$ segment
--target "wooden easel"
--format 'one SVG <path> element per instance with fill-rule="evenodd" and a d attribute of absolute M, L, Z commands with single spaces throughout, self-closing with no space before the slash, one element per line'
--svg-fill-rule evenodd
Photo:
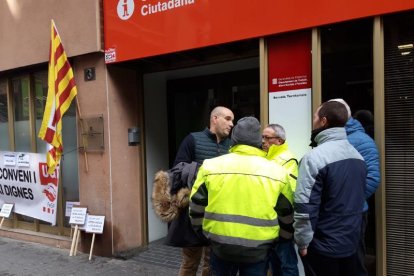
<path fill-rule="evenodd" d="M 95 237 L 95 235 L 97 234 L 93 233 L 91 245 L 89 257 L 89 260 L 93 259 L 92 258 L 92 254 L 94 245 Z"/>
<path fill-rule="evenodd" d="M 77 254 L 77 249 L 79 241 L 80 233 L 80 225 L 82 226 L 86 223 L 87 211 L 87 207 L 79 206 L 77 206 L 72 208 L 70 220 L 69 222 L 72 226 L 75 225 L 75 228 L 73 232 L 72 242 L 71 245 L 70 252 L 69 256 L 73 256 Z"/>
<path fill-rule="evenodd" d="M 89 260 L 93 259 L 92 258 L 93 249 L 95 240 L 96 234 L 102 234 L 104 226 L 105 216 L 88 215 L 85 230 L 86 233 L 91 233 L 93 234 L 91 244 L 89 256 Z"/>
<path fill-rule="evenodd" d="M 80 231 L 78 228 L 80 227 L 76 224 L 75 226 L 74 233 L 72 240 L 70 252 L 69 256 L 73 256 L 75 248 L 75 244 L 78 240 L 78 236 Z"/>

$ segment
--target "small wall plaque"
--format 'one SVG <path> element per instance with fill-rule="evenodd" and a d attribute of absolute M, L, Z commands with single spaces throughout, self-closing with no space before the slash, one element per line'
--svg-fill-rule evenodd
<path fill-rule="evenodd" d="M 103 115 L 96 115 L 98 116 L 80 118 L 80 122 L 81 128 L 79 140 L 81 145 L 79 145 L 81 149 L 87 152 L 104 152 L 104 132 L 103 119 Z"/>

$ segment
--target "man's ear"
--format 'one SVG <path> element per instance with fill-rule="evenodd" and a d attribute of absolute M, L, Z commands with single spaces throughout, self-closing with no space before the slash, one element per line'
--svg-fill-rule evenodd
<path fill-rule="evenodd" d="M 323 127 L 327 127 L 328 126 L 328 122 L 326 117 L 322 117 L 321 120 L 322 125 Z"/>

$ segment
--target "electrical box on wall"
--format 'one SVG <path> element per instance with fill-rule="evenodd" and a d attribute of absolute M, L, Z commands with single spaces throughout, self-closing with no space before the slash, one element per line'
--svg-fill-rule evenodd
<path fill-rule="evenodd" d="M 135 146 L 139 144 L 140 142 L 140 129 L 136 127 L 132 128 L 129 128 L 128 131 L 128 145 L 131 146 Z"/>
<path fill-rule="evenodd" d="M 103 115 L 97 115 L 93 116 L 80 118 L 80 124 L 81 128 L 79 140 L 80 146 L 79 144 L 79 148 L 87 152 L 104 152 L 104 132 L 103 119 Z"/>

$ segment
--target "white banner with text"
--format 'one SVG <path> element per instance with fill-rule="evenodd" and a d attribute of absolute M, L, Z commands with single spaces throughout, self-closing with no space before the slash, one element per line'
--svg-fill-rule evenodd
<path fill-rule="evenodd" d="M 7 203 L 13 203 L 15 213 L 27 216 L 48 222 L 55 226 L 56 222 L 57 202 L 58 188 L 58 167 L 53 174 L 49 175 L 47 171 L 46 154 L 13 152 L 4 152 L 0 151 L 0 205 Z"/>

